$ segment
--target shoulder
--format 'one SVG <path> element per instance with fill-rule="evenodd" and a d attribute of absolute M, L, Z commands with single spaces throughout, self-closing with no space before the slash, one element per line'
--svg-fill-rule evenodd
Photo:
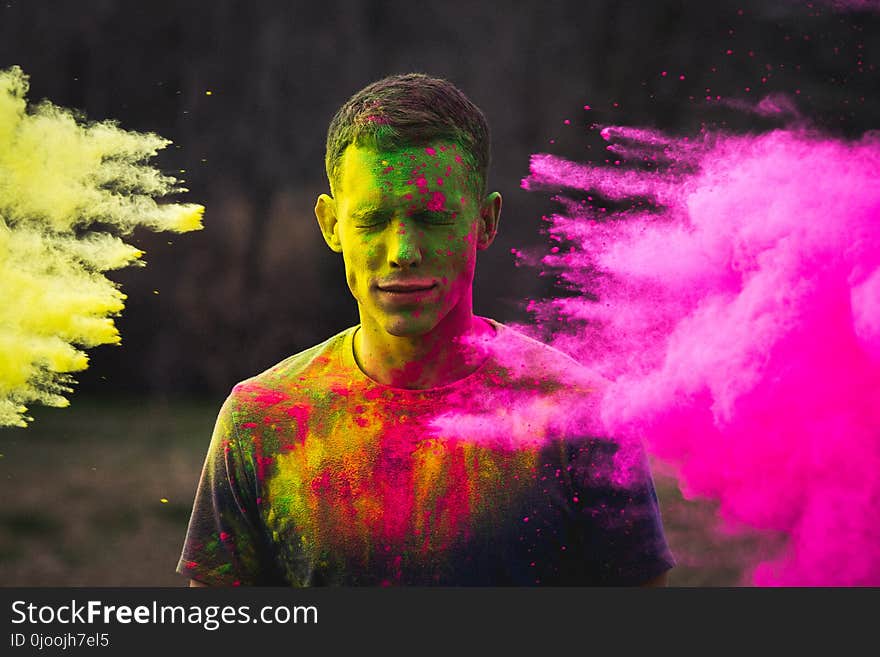
<path fill-rule="evenodd" d="M 478 375 L 471 377 L 457 400 L 457 409 L 446 413 L 443 429 L 457 435 L 460 429 L 478 427 L 488 441 L 526 446 L 544 443 L 549 436 L 601 436 L 600 403 L 608 384 L 601 376 L 585 367 L 569 355 L 527 335 L 521 330 L 489 320 L 495 329 L 494 335 L 479 341 L 476 345 L 487 352 L 487 358 Z"/>
<path fill-rule="evenodd" d="M 608 385 L 608 381 L 597 372 L 586 367 L 565 352 L 529 336 L 515 326 L 509 326 L 493 320 L 488 320 L 496 329 L 496 337 L 486 344 L 495 362 L 516 377 L 523 377 L 543 384 L 542 387 L 563 388 L 576 392 L 580 390 L 592 393 L 604 391 Z"/>
<path fill-rule="evenodd" d="M 288 408 L 302 398 L 321 393 L 316 388 L 330 388 L 333 384 L 333 373 L 338 372 L 346 345 L 350 345 L 350 339 L 355 327 L 350 327 L 319 344 L 290 356 L 260 373 L 236 384 L 224 404 L 224 410 L 242 416 L 258 413 L 263 417 L 274 407 L 281 405 Z"/>

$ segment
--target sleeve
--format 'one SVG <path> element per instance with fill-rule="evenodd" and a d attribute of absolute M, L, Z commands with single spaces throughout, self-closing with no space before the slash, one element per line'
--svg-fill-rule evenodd
<path fill-rule="evenodd" d="M 212 586 L 266 585 L 274 583 L 274 562 L 263 528 L 258 507 L 259 492 L 253 450 L 242 444 L 236 432 L 236 406 L 233 393 L 225 402 L 218 416 L 198 484 L 193 508 L 181 555 L 175 572 Z"/>
<path fill-rule="evenodd" d="M 641 584 L 660 575 L 675 566 L 675 561 L 665 537 L 657 496 L 647 457 L 641 442 L 625 443 L 609 439 L 593 438 L 578 447 L 570 447 L 572 498 L 578 500 L 573 509 L 585 557 L 590 560 L 596 584 L 610 586 L 631 586 Z"/>

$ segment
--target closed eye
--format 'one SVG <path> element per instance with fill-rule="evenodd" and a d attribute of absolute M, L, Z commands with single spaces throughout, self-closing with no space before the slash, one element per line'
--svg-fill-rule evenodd
<path fill-rule="evenodd" d="M 455 214 L 448 212 L 421 212 L 413 216 L 418 221 L 432 225 L 450 225 L 455 223 Z"/>
<path fill-rule="evenodd" d="M 365 214 L 355 215 L 352 217 L 355 227 L 360 228 L 370 228 L 380 226 L 388 222 L 388 216 L 380 213 L 369 213 Z"/>

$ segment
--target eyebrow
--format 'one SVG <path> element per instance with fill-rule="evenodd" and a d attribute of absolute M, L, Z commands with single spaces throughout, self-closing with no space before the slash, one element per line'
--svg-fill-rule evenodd
<path fill-rule="evenodd" d="M 350 214 L 350 216 L 355 219 L 362 218 L 368 216 L 377 214 L 383 211 L 382 209 L 377 207 L 363 207 L 353 210 Z"/>
<path fill-rule="evenodd" d="M 360 219 L 384 213 L 387 211 L 383 208 L 377 207 L 362 207 L 351 211 L 349 215 L 352 219 Z M 412 210 L 411 215 L 415 216 L 420 215 L 443 215 L 450 216 L 461 214 L 449 208 L 445 208 L 438 210 L 434 210 L 423 207 Z"/>

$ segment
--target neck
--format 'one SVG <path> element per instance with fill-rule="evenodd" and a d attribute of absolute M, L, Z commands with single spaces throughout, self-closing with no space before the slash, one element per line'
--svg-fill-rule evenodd
<path fill-rule="evenodd" d="M 468 339 L 492 334 L 493 328 L 484 320 L 477 317 L 470 310 L 461 317 L 446 317 L 429 333 L 417 336 L 395 336 L 368 322 L 363 322 L 354 337 L 354 357 L 360 369 L 374 381 L 394 387 L 414 389 L 426 389 L 450 384 L 469 375 L 481 365 L 484 355 L 470 344 Z"/>

